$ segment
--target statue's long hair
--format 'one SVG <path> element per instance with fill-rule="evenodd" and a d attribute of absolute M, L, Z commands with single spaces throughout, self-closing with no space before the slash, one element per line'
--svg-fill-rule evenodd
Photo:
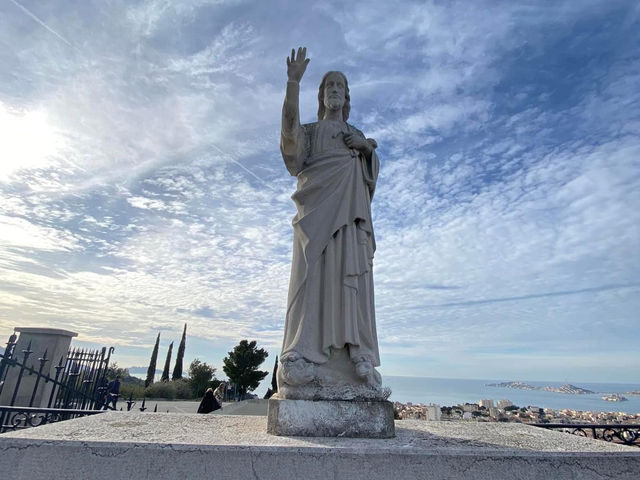
<path fill-rule="evenodd" d="M 338 74 L 342 76 L 344 80 L 345 86 L 345 101 L 344 105 L 342 109 L 343 119 L 345 122 L 348 120 L 350 111 L 350 96 L 347 78 L 342 72 L 338 71 L 328 71 L 323 77 L 321 83 L 319 87 L 318 98 L 319 107 L 318 108 L 318 119 L 319 121 L 324 119 L 325 110 L 326 110 L 324 103 L 324 94 L 325 84 L 327 77 L 331 74 Z"/>

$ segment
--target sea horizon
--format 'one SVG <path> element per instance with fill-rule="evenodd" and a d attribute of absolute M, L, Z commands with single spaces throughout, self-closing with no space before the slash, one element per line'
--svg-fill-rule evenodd
<path fill-rule="evenodd" d="M 393 376 L 389 375 L 383 377 L 383 385 L 392 389 L 389 400 L 404 403 L 434 403 L 444 407 L 467 403 L 477 403 L 482 399 L 492 399 L 496 404 L 498 400 L 506 399 L 521 407 L 534 406 L 545 408 L 591 411 L 634 413 L 640 413 L 640 396 L 624 395 L 630 391 L 640 390 L 640 383 L 592 382 L 551 381 L 506 379 L 460 379 L 428 377 Z M 559 387 L 568 383 L 575 386 L 593 391 L 593 394 L 569 394 L 537 390 L 527 390 L 505 387 L 491 387 L 489 383 L 502 383 L 505 382 L 521 382 L 536 387 Z M 603 395 L 614 393 L 623 394 L 628 400 L 621 402 L 611 402 L 601 399 Z"/>
<path fill-rule="evenodd" d="M 383 387 L 389 387 L 392 392 L 388 400 L 394 402 L 420 404 L 437 404 L 441 406 L 450 406 L 467 403 L 477 403 L 482 399 L 493 399 L 495 404 L 498 400 L 506 399 L 521 407 L 534 406 L 559 410 L 566 409 L 600 412 L 640 413 L 640 396 L 625 395 L 629 391 L 640 390 L 640 383 L 596 382 L 527 380 L 510 378 L 476 379 L 461 379 L 457 378 L 383 375 Z M 536 387 L 558 387 L 569 384 L 596 392 L 592 394 L 568 394 L 538 390 L 527 390 L 504 387 L 490 387 L 488 383 L 520 382 Z M 252 393 L 262 398 L 271 384 L 271 375 L 270 373 Z M 602 400 L 602 395 L 614 393 L 624 394 L 628 401 L 614 402 Z M 138 378 L 146 378 L 138 372 L 131 374 Z"/>

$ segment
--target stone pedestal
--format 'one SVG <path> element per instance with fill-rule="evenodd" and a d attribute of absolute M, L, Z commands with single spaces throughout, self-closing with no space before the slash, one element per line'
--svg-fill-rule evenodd
<path fill-rule="evenodd" d="M 288 436 L 327 437 L 378 438 L 390 438 L 395 437 L 393 406 L 389 401 L 357 401 L 323 400 L 318 401 L 277 399 L 269 399 L 268 409 L 267 432 L 273 435 Z"/>
<path fill-rule="evenodd" d="M 23 352 L 29 345 L 32 352 L 27 359 L 27 365 L 37 370 L 40 364 L 38 360 L 46 353 L 48 360 L 45 365 L 42 373 L 55 377 L 55 367 L 62 357 L 66 358 L 72 338 L 77 336 L 76 332 L 61 329 L 33 327 L 17 327 L 13 330 L 19 334 L 13 357 L 23 363 L 24 356 Z M 14 405 L 19 406 L 29 406 L 37 376 L 24 374 L 22 378 L 19 390 Z M 10 405 L 20 369 L 15 367 L 8 370 L 5 384 L 0 395 L 0 405 Z M 32 407 L 46 407 L 53 386 L 50 382 L 39 387 L 33 402 Z"/>

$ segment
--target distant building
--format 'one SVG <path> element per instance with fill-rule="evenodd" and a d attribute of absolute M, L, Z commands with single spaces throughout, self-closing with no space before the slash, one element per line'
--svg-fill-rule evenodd
<path fill-rule="evenodd" d="M 494 407 L 494 403 L 492 399 L 483 399 L 479 401 L 479 405 L 480 407 L 484 407 L 488 409 Z"/>
<path fill-rule="evenodd" d="M 439 405 L 434 404 L 430 404 L 425 407 L 426 411 L 426 420 L 433 421 L 440 421 L 441 419 L 441 410 Z"/>
<path fill-rule="evenodd" d="M 478 410 L 478 404 L 465 403 L 463 406 L 463 410 L 464 412 L 468 412 L 470 413 Z"/>
<path fill-rule="evenodd" d="M 497 402 L 497 407 L 501 409 L 503 409 L 507 407 L 512 406 L 513 404 L 512 402 L 506 399 L 502 399 Z"/>

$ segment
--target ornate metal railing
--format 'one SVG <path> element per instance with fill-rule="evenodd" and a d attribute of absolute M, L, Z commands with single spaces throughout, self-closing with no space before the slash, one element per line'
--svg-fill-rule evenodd
<path fill-rule="evenodd" d="M 79 417 L 101 413 L 107 410 L 92 410 L 60 409 L 25 407 L 14 406 L 8 407 L 0 406 L 0 433 L 48 424 Z"/>
<path fill-rule="evenodd" d="M 39 425 L 97 413 L 102 410 L 115 409 L 108 402 L 115 396 L 108 393 L 107 371 L 114 348 L 103 348 L 99 350 L 79 349 L 69 350 L 66 356 L 61 356 L 57 365 L 51 366 L 46 349 L 40 358 L 31 358 L 34 353 L 31 342 L 21 352 L 16 351 L 17 339 L 15 334 L 9 338 L 4 353 L 0 355 L 0 393 L 4 401 L 0 406 L 0 432 Z M 134 403 L 130 400 L 128 406 Z M 29 377 L 33 378 L 27 383 Z"/>
<path fill-rule="evenodd" d="M 37 360 L 38 366 L 33 363 L 29 366 L 27 363 L 33 353 L 30 342 L 26 349 L 22 351 L 22 358 L 18 359 L 15 349 L 17 344 L 16 335 L 12 335 L 7 344 L 4 354 L 0 354 L 0 393 L 3 393 L 9 370 L 18 369 L 12 385 L 13 390 L 8 405 L 2 406 L 13 406 L 16 402 L 18 394 L 21 390 L 21 384 L 25 376 L 35 375 L 36 379 L 30 395 L 29 407 L 33 406 L 34 400 L 39 389 L 46 384 L 52 384 L 48 397 L 47 408 L 68 408 L 90 410 L 103 408 L 106 403 L 107 380 L 106 375 L 113 348 L 97 350 L 73 349 L 63 356 L 54 368 L 56 374 L 52 377 L 46 373 L 49 369 L 44 367 L 51 359 L 47 358 L 47 351 Z"/>
<path fill-rule="evenodd" d="M 598 424 L 582 423 L 578 424 L 546 423 L 531 424 L 534 426 L 548 429 L 559 430 L 576 435 L 585 437 L 634 446 L 640 446 L 640 424 Z"/>

